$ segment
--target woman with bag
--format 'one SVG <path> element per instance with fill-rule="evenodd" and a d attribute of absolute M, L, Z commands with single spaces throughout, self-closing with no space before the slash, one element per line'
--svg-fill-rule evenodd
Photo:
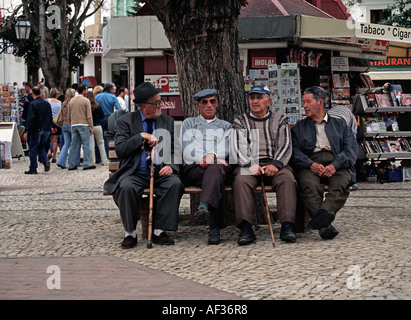
<path fill-rule="evenodd" d="M 92 91 L 88 91 L 85 96 L 85 97 L 89 99 L 91 103 L 93 122 L 93 133 L 90 137 L 90 161 L 91 165 L 95 165 L 96 161 L 95 145 L 95 141 L 97 142 L 102 164 L 107 166 L 109 163 L 105 150 L 103 134 L 103 130 L 101 126 L 100 121 L 104 118 L 104 114 L 102 109 L 100 105 L 96 102 L 94 94 Z"/>
<path fill-rule="evenodd" d="M 53 120 L 53 124 L 51 130 L 51 147 L 48 153 L 48 159 L 52 158 L 52 162 L 55 163 L 57 162 L 58 139 L 61 133 L 61 126 L 56 125 Z M 53 119 L 57 117 L 57 116 L 61 109 L 61 102 L 57 98 L 59 95 L 59 91 L 55 88 L 51 88 L 50 93 L 49 92 L 50 98 L 46 100 L 50 103 L 52 111 L 52 115 Z"/>
<path fill-rule="evenodd" d="M 70 88 L 66 90 L 64 103 L 62 103 L 61 110 L 57 116 L 53 121 L 53 122 L 57 124 L 61 123 L 62 132 L 64 137 L 64 144 L 60 151 L 60 155 L 57 161 L 57 166 L 63 169 L 67 169 L 67 164 L 68 152 L 71 142 L 71 135 L 69 123 L 68 118 L 68 104 L 71 99 L 75 96 L 75 90 Z"/>

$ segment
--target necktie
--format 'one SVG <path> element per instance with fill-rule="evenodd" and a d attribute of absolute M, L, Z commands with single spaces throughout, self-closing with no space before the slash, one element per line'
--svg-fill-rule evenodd
<path fill-rule="evenodd" d="M 150 166 L 152 161 L 151 156 L 151 152 L 152 148 L 149 148 L 148 144 L 146 142 L 145 144 L 145 148 L 146 166 L 146 170 L 149 174 L 150 172 Z M 146 122 L 147 126 L 146 134 L 147 133 L 152 134 L 153 132 L 153 125 L 154 119 L 150 119 L 146 118 L 144 121 Z"/>

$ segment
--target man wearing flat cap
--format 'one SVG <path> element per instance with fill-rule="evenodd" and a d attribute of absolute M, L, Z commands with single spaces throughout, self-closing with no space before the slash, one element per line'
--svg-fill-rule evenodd
<path fill-rule="evenodd" d="M 185 119 L 182 125 L 181 133 L 181 137 L 183 156 L 183 166 L 182 173 L 183 181 L 188 185 L 201 187 L 200 203 L 194 217 L 199 218 L 203 216 L 209 217 L 209 221 L 210 231 L 208 239 L 208 244 L 216 244 L 220 243 L 220 229 L 226 227 L 227 223 L 225 213 L 225 183 L 229 178 L 231 174 L 231 167 L 228 163 L 229 149 L 229 140 L 231 124 L 216 117 L 216 110 L 218 106 L 217 94 L 217 90 L 213 89 L 205 89 L 195 94 L 193 98 L 200 113 L 199 116 Z"/>
<path fill-rule="evenodd" d="M 153 233 L 152 237 L 153 243 L 164 245 L 174 245 L 174 240 L 169 237 L 165 231 L 176 231 L 178 227 L 178 213 L 180 200 L 185 188 L 178 177 L 179 166 L 173 163 L 174 155 L 174 119 L 161 113 L 161 108 L 163 104 L 160 93 L 161 89 L 156 89 L 151 83 L 145 82 L 135 88 L 134 93 L 135 98 L 133 102 L 138 106 L 138 110 L 125 114 L 116 121 L 115 152 L 120 159 L 119 169 L 105 182 L 104 187 L 113 197 L 115 202 L 119 209 L 126 236 L 120 246 L 125 249 L 132 248 L 137 244 L 136 225 L 140 217 L 139 202 L 145 188 L 149 187 L 150 179 L 149 168 L 151 160 L 155 162 L 154 191 L 157 200 L 157 204 L 153 219 Z M 156 159 L 150 159 L 151 148 L 158 146 L 158 141 L 162 141 L 162 159 L 157 151 Z"/>
<path fill-rule="evenodd" d="M 297 198 L 296 193 L 297 184 L 293 172 L 289 164 L 292 153 L 292 143 L 290 130 L 288 122 L 288 118 L 276 111 L 271 111 L 269 107 L 271 103 L 270 92 L 267 86 L 256 85 L 248 93 L 250 112 L 240 115 L 234 120 L 231 132 L 231 148 L 232 154 L 239 166 L 234 170 L 233 195 L 237 225 L 241 231 L 238 240 L 238 245 L 244 245 L 254 242 L 256 238 L 252 228 L 254 218 L 253 214 L 256 185 L 261 183 L 262 178 L 265 185 L 272 185 L 276 193 L 277 211 L 281 224 L 280 239 L 287 242 L 296 242 L 296 237 L 294 230 Z"/>

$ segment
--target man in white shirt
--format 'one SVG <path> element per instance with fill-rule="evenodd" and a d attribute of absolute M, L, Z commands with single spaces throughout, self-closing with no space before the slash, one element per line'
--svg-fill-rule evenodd
<path fill-rule="evenodd" d="M 125 102 L 124 98 L 125 94 L 125 88 L 123 87 L 119 87 L 116 94 L 118 100 L 122 109 L 128 111 L 128 109 Z"/>

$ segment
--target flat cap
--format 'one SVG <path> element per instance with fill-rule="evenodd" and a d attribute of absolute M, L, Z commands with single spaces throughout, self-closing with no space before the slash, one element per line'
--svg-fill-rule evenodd
<path fill-rule="evenodd" d="M 195 101 L 198 101 L 205 97 L 210 96 L 216 96 L 218 93 L 219 92 L 215 89 L 205 89 L 199 92 L 192 96 Z"/>

